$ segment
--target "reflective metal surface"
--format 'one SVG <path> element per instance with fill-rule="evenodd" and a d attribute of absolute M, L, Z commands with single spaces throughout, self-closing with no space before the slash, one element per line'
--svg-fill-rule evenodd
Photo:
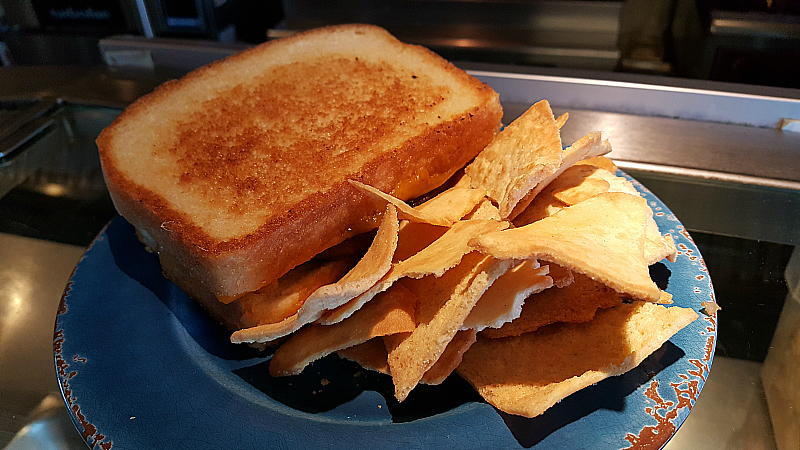
<path fill-rule="evenodd" d="M 608 74 L 592 74 L 585 72 L 573 72 L 572 76 L 559 75 L 558 71 L 536 69 L 536 73 L 524 72 L 500 72 L 493 70 L 482 70 L 480 65 L 474 65 L 469 72 L 488 84 L 501 94 L 501 101 L 528 104 L 544 99 L 553 99 L 553 105 L 567 107 L 573 110 L 585 110 L 614 113 L 631 114 L 648 117 L 663 117 L 687 120 L 742 125 L 753 127 L 775 128 L 782 118 L 797 118 L 800 114 L 800 91 L 796 89 L 780 88 L 771 88 L 670 78 Z"/>
<path fill-rule="evenodd" d="M 20 141 L 14 144 L 16 150 L 7 156 L 0 159 L 0 231 L 19 235 L 80 245 L 87 245 L 102 225 L 106 223 L 115 212 L 108 195 L 99 165 L 99 160 L 94 141 L 99 132 L 119 114 L 119 109 L 73 105 L 63 102 L 46 116 L 32 120 L 46 120 L 52 125 L 33 136 L 15 133 L 10 138 L 19 137 Z"/>
<path fill-rule="evenodd" d="M 54 314 L 67 281 L 73 269 L 83 252 L 83 247 L 44 241 L 0 232 L 0 329 L 0 432 L 0 445 L 7 444 L 20 430 L 38 420 L 37 410 L 44 399 L 55 396 L 60 399 L 59 389 L 55 376 L 52 348 Z M 77 431 L 65 434 L 74 438 L 79 438 Z M 61 411 L 51 406 L 51 410 Z M 60 405 L 63 411 L 63 401 Z"/>
<path fill-rule="evenodd" d="M 285 17 L 280 26 L 268 31 L 273 38 L 301 30 L 335 23 L 371 23 L 383 26 L 403 41 L 424 45 L 450 60 L 489 61 L 518 64 L 532 64 L 550 67 L 565 67 L 612 70 L 621 56 L 617 47 L 622 1 L 490 1 L 443 1 L 435 0 L 325 1 L 292 0 L 284 2 Z"/>

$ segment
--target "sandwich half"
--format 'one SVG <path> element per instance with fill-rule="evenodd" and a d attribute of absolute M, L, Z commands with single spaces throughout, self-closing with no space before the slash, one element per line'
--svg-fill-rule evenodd
<path fill-rule="evenodd" d="M 227 302 L 265 286 L 326 249 L 376 226 L 382 208 L 347 181 L 353 179 L 403 199 L 411 199 L 438 187 L 479 153 L 499 131 L 502 109 L 496 92 L 425 48 L 401 43 L 381 28 L 365 25 L 344 25 L 313 30 L 257 46 L 194 71 L 180 79 L 165 84 L 128 107 L 97 139 L 105 180 L 118 212 L 134 225 L 141 240 L 158 255 L 165 275 L 200 303 Z"/>

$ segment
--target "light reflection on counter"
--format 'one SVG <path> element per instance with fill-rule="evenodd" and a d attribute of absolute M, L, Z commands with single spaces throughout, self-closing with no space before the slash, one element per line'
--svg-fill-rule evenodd
<path fill-rule="evenodd" d="M 81 247 L 22 237 L 0 232 L 0 407 L 5 412 L 0 421 L 0 447 L 5 446 L 9 439 L 29 422 L 31 415 L 46 397 L 58 392 L 53 363 L 53 326 L 60 298 L 73 268 L 85 249 Z"/>

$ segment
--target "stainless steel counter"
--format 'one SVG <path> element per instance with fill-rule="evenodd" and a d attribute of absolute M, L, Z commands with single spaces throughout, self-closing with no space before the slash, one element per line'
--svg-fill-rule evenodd
<path fill-rule="evenodd" d="M 58 438 L 61 444 L 76 448 L 86 447 L 76 432 L 69 429 L 72 425 L 67 416 L 55 376 L 53 356 L 53 323 L 61 295 L 72 271 L 84 251 L 83 247 L 0 233 L 0 345 L 0 445 L 8 444 L 17 433 L 21 434 L 11 448 L 20 448 L 24 440 L 28 448 L 39 448 L 37 444 L 41 438 L 51 441 Z"/>
<path fill-rule="evenodd" d="M 690 417 L 667 447 L 671 450 L 685 448 L 776 448 L 761 379 L 764 355 L 737 355 L 735 346 L 750 346 L 759 338 L 769 346 L 785 297 L 791 301 L 782 272 L 793 249 L 800 240 L 800 134 L 777 129 L 779 118 L 800 119 L 800 91 L 713 85 L 647 78 L 609 80 L 543 70 L 526 74 L 515 68 L 503 71 L 467 67 L 501 93 L 507 123 L 537 99 L 548 98 L 558 112 L 570 111 L 570 118 L 562 133 L 566 144 L 592 130 L 603 130 L 615 149 L 611 156 L 670 206 L 690 231 L 713 245 L 723 239 L 732 256 L 716 256 L 717 260 L 732 266 L 741 258 L 735 247 L 748 242 L 758 249 L 749 253 L 779 254 L 777 263 L 764 256 L 755 269 L 779 285 L 773 321 L 752 314 L 766 299 L 720 300 L 725 311 L 750 313 L 751 319 L 738 322 L 726 331 L 724 322 L 720 322 L 720 342 L 708 382 Z M 43 183 L 67 184 L 39 172 L 0 200 L 0 218 L 6 219 L 0 232 L 0 445 L 12 448 L 42 448 L 46 438 L 65 448 L 82 448 L 83 442 L 71 425 L 58 393 L 53 364 L 52 335 L 57 305 L 69 275 L 92 234 L 98 231 L 108 211 L 97 213 L 104 200 L 75 200 L 66 211 L 41 213 L 43 223 L 50 217 L 50 229 L 35 220 L 36 214 L 21 207 L 30 195 L 46 195 Z M 20 99 L 57 98 L 65 108 L 77 106 L 87 114 L 66 113 L 57 126 L 71 129 L 62 139 L 73 152 L 91 152 L 94 147 L 76 144 L 77 140 L 90 143 L 102 121 L 110 121 L 117 110 L 163 81 L 170 74 L 126 73 L 107 69 L 73 70 L 57 73 L 45 68 L 0 69 L 0 102 Z M 57 233 L 67 223 L 77 224 L 75 233 Z M 733 280 L 736 276 L 717 278 L 709 263 L 713 280 Z M 9 158 L 0 160 L 0 171 L 8 166 Z M 763 251 L 761 240 L 775 246 Z M 732 337 L 729 343 L 721 342 L 726 332 Z M 90 113 L 95 105 L 103 110 L 99 114 Z M 76 213 L 75 205 L 89 208 Z"/>

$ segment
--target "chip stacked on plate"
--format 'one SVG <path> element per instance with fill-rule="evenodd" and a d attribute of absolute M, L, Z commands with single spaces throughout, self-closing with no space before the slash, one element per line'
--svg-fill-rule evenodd
<path fill-rule="evenodd" d="M 258 291 L 240 298 L 242 328 L 232 333 L 232 342 L 279 345 L 269 365 L 272 376 L 298 375 L 310 362 L 334 353 L 391 376 L 397 399 L 403 401 L 418 383 L 439 384 L 454 371 L 467 380 L 491 404 L 505 412 L 533 418 L 569 394 L 601 380 L 630 370 L 698 316 L 692 309 L 665 306 L 672 298 L 651 280 L 648 267 L 664 258 L 674 260 L 677 252 L 669 235 L 661 236 L 649 206 L 627 179 L 615 175 L 616 167 L 605 156 L 612 147 L 595 131 L 563 150 L 559 130 L 568 116 L 555 118 L 547 101 L 540 101 L 508 126 L 443 190 L 416 207 L 357 180 L 350 183 L 373 199 L 384 211 L 374 235 L 343 243 Z"/>

